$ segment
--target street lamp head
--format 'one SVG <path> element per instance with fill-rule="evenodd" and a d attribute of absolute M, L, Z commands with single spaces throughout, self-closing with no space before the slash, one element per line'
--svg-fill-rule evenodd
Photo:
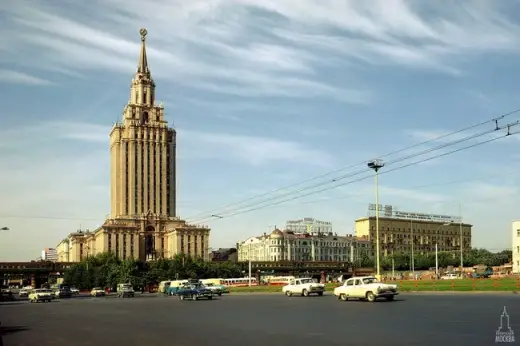
<path fill-rule="evenodd" d="M 0 230 L 7 231 L 10 229 L 7 227 L 3 227 L 1 228 L 0 229 Z"/>
<path fill-rule="evenodd" d="M 373 160 L 367 163 L 368 168 L 375 170 L 377 172 L 380 168 L 384 167 L 384 163 L 379 159 L 375 159 L 377 160 Z"/>

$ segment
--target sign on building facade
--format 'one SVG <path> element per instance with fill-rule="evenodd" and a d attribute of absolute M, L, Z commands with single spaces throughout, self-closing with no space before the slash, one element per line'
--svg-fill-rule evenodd
<path fill-rule="evenodd" d="M 446 223 L 453 222 L 460 222 L 462 217 L 458 216 L 454 216 L 438 214 L 432 214 L 413 212 L 399 211 L 395 206 L 389 205 L 382 205 L 380 204 L 377 209 L 378 209 L 380 217 L 400 219 L 403 220 L 429 221 L 432 222 L 442 222 Z M 375 204 L 369 204 L 368 209 L 368 216 L 375 216 L 376 206 Z"/>

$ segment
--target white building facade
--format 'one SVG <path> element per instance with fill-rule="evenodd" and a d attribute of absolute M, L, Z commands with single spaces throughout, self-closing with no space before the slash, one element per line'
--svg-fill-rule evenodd
<path fill-rule="evenodd" d="M 250 260 L 254 262 L 282 261 L 286 260 L 291 261 L 326 261 L 351 262 L 365 255 L 370 256 L 370 244 L 368 240 L 362 239 L 358 239 L 352 235 L 340 236 L 331 232 L 326 234 L 314 235 L 307 233 L 298 233 L 288 230 L 283 232 L 276 228 L 271 234 L 267 234 L 257 237 L 251 237 L 244 241 L 237 244 L 238 261 L 242 262 Z"/>
<path fill-rule="evenodd" d="M 516 220 L 512 222 L 512 263 L 512 272 L 516 274 L 520 274 L 520 220 Z"/>
<path fill-rule="evenodd" d="M 321 234 L 328 234 L 332 232 L 332 224 L 331 222 L 316 220 L 317 219 L 307 217 L 302 219 L 296 220 L 292 220 L 286 221 L 285 227 L 287 231 L 291 231 L 295 233 L 309 233 L 314 235 Z"/>
<path fill-rule="evenodd" d="M 47 261 L 56 262 L 58 259 L 58 253 L 56 249 L 54 248 L 44 248 L 46 249 L 42 250 L 42 254 L 41 258 L 43 261 Z"/>

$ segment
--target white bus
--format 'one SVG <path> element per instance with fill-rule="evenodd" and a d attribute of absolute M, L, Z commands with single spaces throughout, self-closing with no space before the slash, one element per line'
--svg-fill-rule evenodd
<path fill-rule="evenodd" d="M 270 285 L 288 285 L 290 281 L 295 279 L 295 277 L 293 276 L 280 276 L 276 277 L 271 277 L 267 279 L 267 283 Z"/>
<path fill-rule="evenodd" d="M 256 278 L 251 278 L 245 277 L 247 278 L 236 278 L 222 279 L 221 284 L 225 286 L 230 286 L 237 287 L 248 286 L 249 284 L 250 279 L 251 281 L 251 285 L 254 286 L 258 285 Z"/>

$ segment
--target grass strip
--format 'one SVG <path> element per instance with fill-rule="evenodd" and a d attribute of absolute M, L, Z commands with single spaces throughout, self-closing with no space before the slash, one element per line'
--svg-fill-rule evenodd
<path fill-rule="evenodd" d="M 412 280 L 390 281 L 385 281 L 385 283 L 393 284 L 397 284 L 400 291 L 450 291 L 458 291 L 462 292 L 467 291 L 495 291 L 499 292 L 514 291 L 520 291 L 520 278 L 506 278 L 504 279 L 467 279 L 445 280 Z M 277 285 L 259 285 L 261 286 L 243 287 L 230 287 L 230 292 L 252 293 L 259 292 L 281 292 L 283 286 Z M 326 291 L 332 292 L 339 284 L 326 284 Z"/>

